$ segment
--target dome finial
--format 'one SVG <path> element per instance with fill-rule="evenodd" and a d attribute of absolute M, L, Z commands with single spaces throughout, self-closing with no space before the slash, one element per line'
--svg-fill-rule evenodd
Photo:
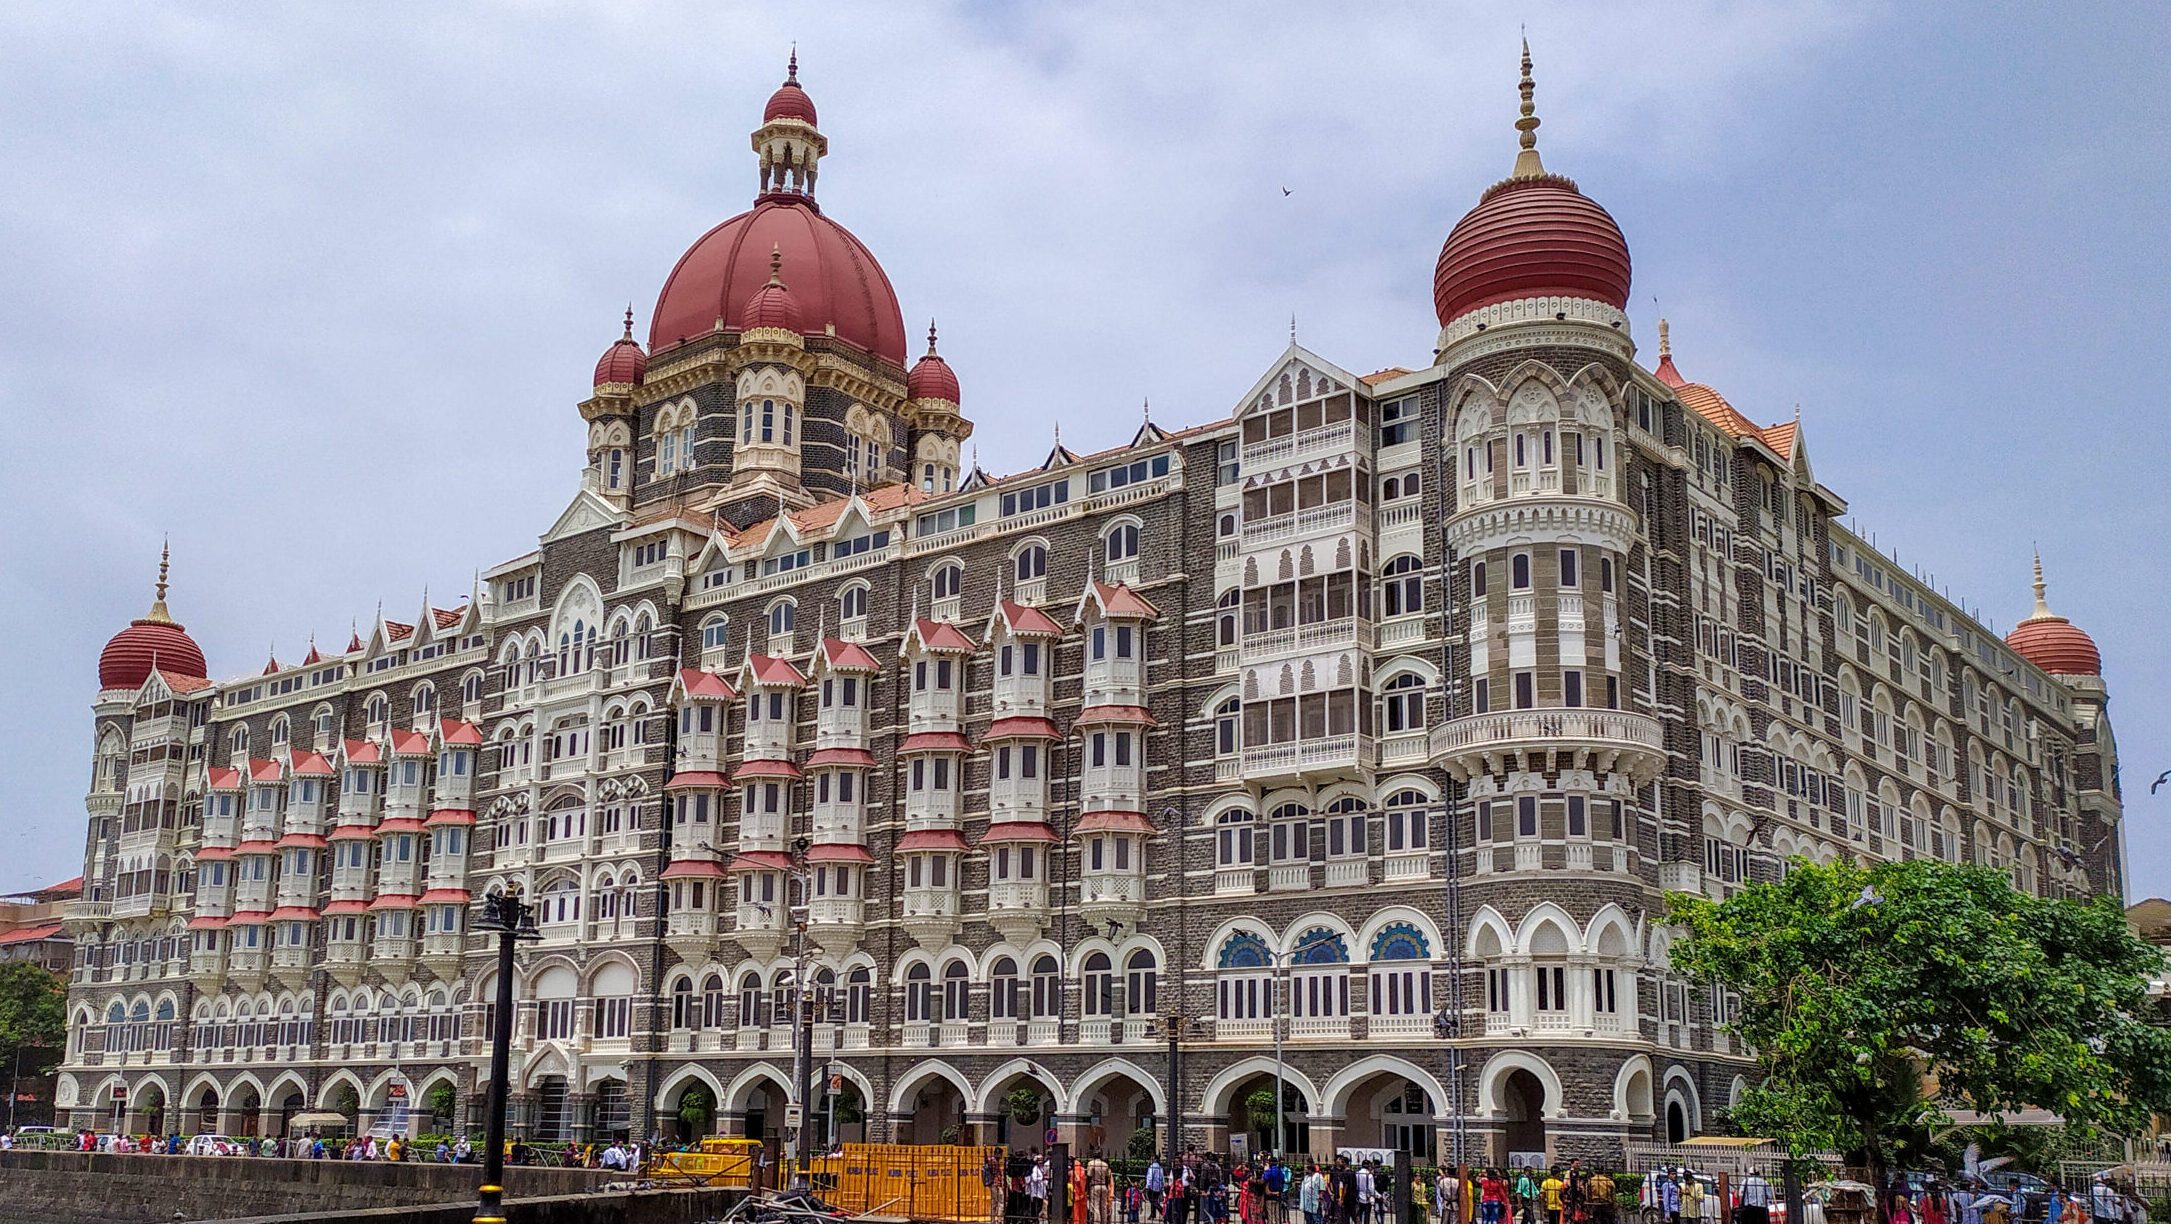
<path fill-rule="evenodd" d="M 143 620 L 155 623 L 172 623 L 166 603 L 170 562 L 170 539 L 162 541 L 161 557 L 153 604 Z"/>
<path fill-rule="evenodd" d="M 1520 149 L 1511 178 L 1540 178 L 1546 173 L 1537 150 L 1535 133 L 1541 122 L 1535 112 L 1531 54 L 1526 36 L 1522 41 L 1520 93 L 1521 97 L 1520 117 L 1514 125 L 1520 134 Z"/>
<path fill-rule="evenodd" d="M 634 311 L 633 304 L 629 301 L 624 318 L 624 332 L 623 339 L 633 340 Z"/>
<path fill-rule="evenodd" d="M 796 41 L 791 48 L 788 64 L 787 84 L 797 84 L 796 75 L 797 70 L 796 49 Z"/>
<path fill-rule="evenodd" d="M 767 284 L 783 286 L 780 275 L 781 261 L 781 245 L 773 243 L 771 261 L 771 277 Z"/>
<path fill-rule="evenodd" d="M 2033 568 L 2033 588 L 2035 607 L 2030 619 L 2049 618 L 2052 614 L 2046 603 L 2046 586 L 2039 549 L 2034 553 Z"/>
<path fill-rule="evenodd" d="M 1670 343 L 1670 324 L 1663 316 L 1658 322 L 1659 346 L 1659 354 L 1662 359 L 1669 358 L 1671 354 Z"/>
<path fill-rule="evenodd" d="M 928 334 L 928 340 L 927 355 L 935 355 L 937 351 L 937 331 L 936 322 L 931 316 Z"/>

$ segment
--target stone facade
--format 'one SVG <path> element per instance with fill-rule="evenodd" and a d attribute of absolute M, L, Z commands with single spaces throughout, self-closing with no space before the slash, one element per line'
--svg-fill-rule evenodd
<path fill-rule="evenodd" d="M 1291 1142 L 1500 1157 L 1534 1150 L 1604 1159 L 1624 1140 L 1708 1131 L 1752 1065 L 1724 1030 L 1728 999 L 1669 972 L 1663 891 L 1725 892 L 1801 858 L 1942 856 L 2006 867 L 2023 889 L 2076 896 L 2122 888 L 2115 767 L 2100 678 L 2049 676 L 1837 525 L 1845 504 L 1814 477 L 1800 425 L 1756 428 L 1709 389 L 1636 364 L 1624 317 L 1600 304 L 1539 298 L 1486 308 L 1423 368 L 1357 376 L 1292 343 L 1224 419 L 1174 432 L 1144 422 L 1128 445 L 1002 477 L 956 466 L 971 423 L 921 375 L 815 327 L 724 329 L 650 353 L 642 379 L 594 388 L 582 488 L 532 553 L 489 569 L 464 605 L 375 623 L 345 651 L 222 684 L 163 672 L 96 698 L 96 757 L 61 1103 L 81 1125 L 275 1132 L 305 1106 L 420 1129 L 439 1084 L 468 1122 L 482 1096 L 495 955 L 466 912 L 487 891 L 515 888 L 538 905 L 541 939 L 520 952 L 512 1093 L 519 1127 L 540 1139 L 715 1129 L 781 1139 L 799 1004 L 814 1010 L 811 1081 L 837 1090 L 843 1133 L 907 1141 L 1062 1138 L 1117 1149 L 1176 1107 L 1188 1140 L 1216 1146 L 1265 1128 L 1250 1101 L 1282 1065 Z M 1018 1087 L 1045 1098 L 1043 1121 L 1010 1120 Z"/>

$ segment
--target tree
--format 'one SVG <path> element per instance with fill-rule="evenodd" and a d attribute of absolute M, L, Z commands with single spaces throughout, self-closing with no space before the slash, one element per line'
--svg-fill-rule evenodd
<path fill-rule="evenodd" d="M 454 1087 L 449 1083 L 441 1081 L 431 1087 L 425 1097 L 427 1108 L 433 1117 L 448 1120 L 453 1116 L 456 1105 L 456 1093 Z"/>
<path fill-rule="evenodd" d="M 1036 1087 L 1027 1085 L 1014 1088 L 1006 1098 L 1007 1109 L 1013 1121 L 1022 1126 L 1032 1126 L 1041 1119 L 1043 1107 L 1041 1091 Z"/>
<path fill-rule="evenodd" d="M 1895 1153 L 1923 1142 L 1948 1108 L 1999 1116 L 2029 1106 L 2052 1110 L 2081 1132 L 2137 1133 L 2155 1111 L 2171 1108 L 2171 1033 L 2149 1023 L 2148 977 L 2164 965 L 2160 953 L 2131 935 L 2116 899 L 2048 900 L 2018 892 L 1999 871 L 1923 861 L 1817 866 L 1797 861 L 1784 880 L 1747 887 L 1720 903 L 1686 893 L 1669 897 L 1669 918 L 1688 932 L 1672 949 L 1672 968 L 1692 980 L 1721 983 L 1740 992 L 1740 1008 L 1730 1026 L 1756 1054 L 1764 1078 L 1744 1092 L 1731 1117 L 1746 1132 L 1781 1139 L 1795 1154 L 1827 1149 L 1860 1154 L 1879 1184 Z"/>
<path fill-rule="evenodd" d="M 1254 1090 L 1243 1099 L 1250 1131 L 1257 1135 L 1261 1146 L 1261 1150 L 1274 1150 L 1274 1136 L 1277 1124 L 1276 1111 L 1276 1094 L 1272 1086 Z"/>
<path fill-rule="evenodd" d="M 698 1135 L 702 1133 L 709 1119 L 712 1105 L 712 1098 L 705 1088 L 695 1085 L 687 1088 L 680 1096 L 677 1116 L 684 1125 L 689 1135 Z"/>
<path fill-rule="evenodd" d="M 32 961 L 0 961 L 0 1066 L 13 1075 L 19 1055 L 21 1073 L 26 1076 L 44 1076 L 59 1062 L 65 1045 L 65 987 L 60 978 Z"/>

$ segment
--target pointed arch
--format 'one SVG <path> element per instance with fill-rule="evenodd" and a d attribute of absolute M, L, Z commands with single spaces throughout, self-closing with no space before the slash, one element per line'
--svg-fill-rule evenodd
<path fill-rule="evenodd" d="M 894 1116 L 908 1112 L 905 1106 L 929 1079 L 940 1079 L 956 1089 L 961 1101 L 974 1101 L 977 1096 L 968 1078 L 945 1060 L 931 1059 L 913 1064 L 905 1074 L 899 1078 L 891 1093 L 888 1106 L 890 1114 Z"/>
<path fill-rule="evenodd" d="M 1542 1113 L 1545 1118 L 1564 1117 L 1565 1105 L 1561 1082 L 1557 1074 L 1546 1060 L 1526 1050 L 1510 1049 L 1499 1051 L 1485 1063 L 1479 1074 L 1478 1116 L 1492 1118 L 1504 1117 L 1502 1090 L 1509 1074 L 1516 1070 L 1528 1071 L 1539 1081 L 1544 1093 Z"/>
<path fill-rule="evenodd" d="M 1058 1075 L 1032 1059 L 1022 1057 L 1009 1060 L 988 1073 L 977 1093 L 968 1093 L 964 1099 L 975 1102 L 975 1112 L 989 1114 L 1001 1112 L 1000 1095 L 1007 1084 L 1022 1076 L 1033 1080 L 1046 1088 L 1056 1103 L 1056 1112 L 1062 1114 L 1073 1113 L 1073 1103 L 1077 1098 L 1066 1087 Z"/>
<path fill-rule="evenodd" d="M 1276 1064 L 1271 1056 L 1261 1055 L 1245 1058 L 1229 1065 L 1210 1080 L 1202 1097 L 1202 1111 L 1209 1117 L 1225 1116 L 1230 1112 L 1236 1089 L 1255 1076 L 1263 1075 L 1271 1080 L 1275 1076 Z M 1282 1068 L 1282 1078 L 1285 1083 L 1299 1092 L 1309 1105 L 1321 1100 L 1317 1087 L 1300 1069 L 1285 1062 Z"/>

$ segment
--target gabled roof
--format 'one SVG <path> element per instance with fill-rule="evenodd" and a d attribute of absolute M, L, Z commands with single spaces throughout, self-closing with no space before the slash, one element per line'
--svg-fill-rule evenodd
<path fill-rule="evenodd" d="M 761 654 L 748 655 L 741 676 L 742 680 L 751 685 L 779 687 L 803 687 L 807 681 L 805 675 L 787 659 Z"/>
<path fill-rule="evenodd" d="M 301 751 L 293 754 L 290 765 L 294 776 L 333 776 L 337 771 L 323 755 L 309 751 Z"/>
<path fill-rule="evenodd" d="M 464 721 L 445 719 L 440 722 L 440 734 L 443 743 L 448 746 L 461 746 L 478 747 L 482 745 L 483 739 L 480 729 L 473 724 Z"/>
<path fill-rule="evenodd" d="M 1097 580 L 1089 583 L 1082 595 L 1074 617 L 1075 622 L 1082 623 L 1089 603 L 1098 607 L 1102 616 L 1112 618 L 1156 619 L 1160 615 L 1156 607 L 1125 584 L 1111 584 Z"/>
<path fill-rule="evenodd" d="M 678 673 L 674 685 L 673 699 L 687 698 L 724 701 L 735 700 L 737 695 L 731 684 L 721 675 L 696 669 L 681 669 Z"/>
<path fill-rule="evenodd" d="M 730 544 L 730 553 L 740 559 L 766 551 L 774 531 L 787 526 L 789 537 L 795 542 L 833 538 L 847 518 L 847 512 L 856 508 L 859 521 L 871 523 L 877 518 L 908 507 L 931 496 L 913 486 L 905 484 L 889 484 L 817 504 L 783 516 L 759 521 L 734 534 Z"/>
<path fill-rule="evenodd" d="M 1005 626 L 1013 636 L 1061 637 L 1063 631 L 1062 626 L 1037 608 L 1007 600 L 999 600 L 990 617 L 984 640 L 993 641 L 998 625 Z"/>
<path fill-rule="evenodd" d="M 976 648 L 971 639 L 953 624 L 918 617 L 910 624 L 900 644 L 900 656 L 909 654 L 915 644 L 931 652 L 946 653 L 972 653 Z"/>
<path fill-rule="evenodd" d="M 819 658 L 822 664 L 833 670 L 874 672 L 880 669 L 879 661 L 863 645 L 834 638 L 825 638 L 821 641 Z"/>
<path fill-rule="evenodd" d="M 234 790 L 242 788 L 242 781 L 240 771 L 232 768 L 214 766 L 207 770 L 207 787 L 212 790 Z"/>
<path fill-rule="evenodd" d="M 425 732 L 405 730 L 394 730 L 391 735 L 391 746 L 395 755 L 429 755 L 434 751 L 429 735 Z"/>
<path fill-rule="evenodd" d="M 1413 373 L 1410 369 L 1398 366 L 1391 366 L 1359 377 L 1358 381 L 1369 388 Z"/>
<path fill-rule="evenodd" d="M 284 771 L 278 761 L 264 760 L 250 758 L 247 764 L 248 774 L 250 783 L 280 783 L 285 780 Z"/>
<path fill-rule="evenodd" d="M 191 676 L 180 673 L 162 670 L 156 670 L 151 674 L 156 677 L 175 695 L 185 695 L 211 687 L 212 683 L 208 678 Z"/>
<path fill-rule="evenodd" d="M 1273 389 L 1284 372 L 1298 366 L 1308 367 L 1312 373 L 1325 376 L 1332 385 L 1347 390 L 1361 381 L 1358 377 L 1301 346 L 1292 340 L 1267 370 L 1237 402 L 1231 417 L 1239 417 L 1250 411 L 1266 409 L 1258 402 Z M 1315 385 L 1313 395 L 1321 394 Z"/>
<path fill-rule="evenodd" d="M 381 749 L 373 740 L 343 740 L 342 750 L 346 763 L 371 765 L 382 763 L 383 758 Z"/>

